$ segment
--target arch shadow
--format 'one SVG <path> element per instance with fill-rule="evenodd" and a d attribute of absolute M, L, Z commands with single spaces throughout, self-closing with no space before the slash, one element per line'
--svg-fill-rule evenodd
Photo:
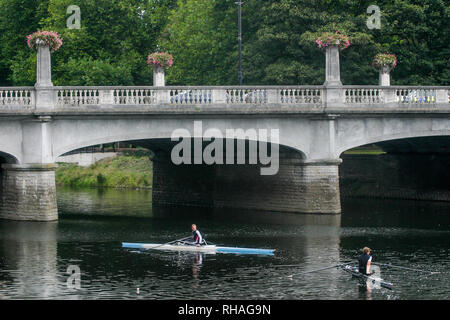
<path fill-rule="evenodd" d="M 69 146 L 58 152 L 55 158 L 59 157 L 65 154 L 73 152 L 81 149 L 104 144 L 110 144 L 118 142 L 128 144 L 145 148 L 155 153 L 160 151 L 165 152 L 170 154 L 171 150 L 181 141 L 172 141 L 170 137 L 166 138 L 123 139 L 106 138 L 102 140 L 96 140 L 95 143 L 89 142 L 83 142 L 76 145 Z M 288 155 L 293 158 L 304 160 L 307 156 L 303 151 L 281 144 L 277 144 L 279 147 L 279 153 L 283 156 Z M 244 140 L 238 139 L 234 139 L 235 153 L 236 151 L 236 147 L 238 143 L 244 141 L 246 155 L 248 155 L 251 143 L 255 143 L 259 151 L 259 142 L 268 142 L 264 140 L 254 140 L 248 139 Z M 209 141 L 202 141 L 202 150 L 212 142 Z M 224 139 L 223 143 L 224 149 L 224 156 L 226 153 L 227 141 L 230 139 Z M 194 141 L 191 141 L 192 151 L 192 155 L 194 155 Z M 269 142 L 270 146 L 274 144 Z M 267 149 L 271 151 L 272 147 Z M 194 140 L 198 138 L 191 138 Z"/>
<path fill-rule="evenodd" d="M 405 136 L 401 134 L 388 136 L 381 136 L 368 139 L 363 142 L 362 141 L 357 143 L 349 144 L 345 146 L 338 149 L 337 154 L 340 157 L 347 151 L 360 147 L 373 144 L 377 145 L 381 147 L 384 146 L 392 151 L 395 145 L 402 145 L 405 149 L 405 145 L 409 145 L 412 152 L 414 152 L 414 141 L 423 148 L 428 144 L 426 153 L 432 153 L 433 151 L 429 144 L 430 142 L 433 143 L 433 140 L 447 140 L 443 143 L 436 143 L 436 151 L 444 149 L 448 147 L 448 153 L 450 153 L 450 132 L 444 131 L 446 132 L 423 132 L 419 134 L 412 136 Z M 421 140 L 424 142 L 417 142 Z"/>
<path fill-rule="evenodd" d="M 18 159 L 14 156 L 8 153 L 7 153 L 0 151 L 0 165 L 3 164 L 17 164 L 19 163 Z"/>

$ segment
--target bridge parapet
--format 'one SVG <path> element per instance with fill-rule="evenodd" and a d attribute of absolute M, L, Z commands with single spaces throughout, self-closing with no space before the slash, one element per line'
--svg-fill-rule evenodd
<path fill-rule="evenodd" d="M 448 106 L 450 102 L 449 95 L 450 87 L 402 86 L 345 86 L 332 88 L 324 86 L 184 86 L 162 87 L 145 86 L 85 87 L 51 87 L 52 97 L 56 109 L 96 106 L 115 106 L 190 105 L 277 105 L 335 107 L 365 106 L 369 109 L 373 106 L 435 105 Z M 0 87 L 0 110 L 6 110 L 48 109 L 36 102 L 36 91 L 34 87 Z"/>

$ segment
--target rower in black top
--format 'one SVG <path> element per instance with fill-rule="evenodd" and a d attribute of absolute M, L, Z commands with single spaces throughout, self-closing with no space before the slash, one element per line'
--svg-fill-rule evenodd
<path fill-rule="evenodd" d="M 193 236 L 192 237 L 188 242 L 188 243 L 192 245 L 197 245 L 195 246 L 200 247 L 203 241 L 203 239 L 201 234 L 197 229 L 197 227 L 194 223 L 191 228 Z"/>
<path fill-rule="evenodd" d="M 358 257 L 359 267 L 359 272 L 366 275 L 370 275 L 370 268 L 372 259 L 372 255 L 371 257 L 370 254 L 371 249 L 367 247 L 366 247 L 364 248 L 363 249 L 363 254 Z"/>

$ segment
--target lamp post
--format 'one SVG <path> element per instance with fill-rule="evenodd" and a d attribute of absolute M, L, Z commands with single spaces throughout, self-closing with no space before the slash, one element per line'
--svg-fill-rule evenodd
<path fill-rule="evenodd" d="M 243 81 L 242 68 L 242 6 L 243 2 L 239 0 L 239 1 L 235 3 L 238 5 L 238 33 L 239 53 L 238 71 L 238 75 L 239 85 L 242 85 Z"/>

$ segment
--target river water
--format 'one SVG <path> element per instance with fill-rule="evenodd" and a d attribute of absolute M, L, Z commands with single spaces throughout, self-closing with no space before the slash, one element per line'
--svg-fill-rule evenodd
<path fill-rule="evenodd" d="M 450 204 L 443 202 L 425 202 L 381 200 L 343 199 L 343 212 L 341 216 L 302 215 L 231 210 L 206 210 L 179 208 L 152 208 L 151 192 L 132 190 L 76 190 L 60 188 L 58 194 L 60 221 L 55 223 L 39 223 L 0 221 L 0 299 L 295 299 L 450 299 Z M 215 243 L 233 246 L 277 249 L 274 256 L 181 253 L 175 252 L 143 252 L 121 248 L 121 241 L 162 243 L 190 235 L 191 223 L 196 223 L 206 238 Z M 362 283 L 341 270 L 333 269 L 302 275 L 298 273 L 353 260 L 364 245 L 372 248 L 374 261 L 396 265 L 439 272 L 435 275 L 382 267 L 376 272 L 384 279 L 395 284 L 392 290 Z M 70 277 L 68 270 L 76 273 Z"/>

